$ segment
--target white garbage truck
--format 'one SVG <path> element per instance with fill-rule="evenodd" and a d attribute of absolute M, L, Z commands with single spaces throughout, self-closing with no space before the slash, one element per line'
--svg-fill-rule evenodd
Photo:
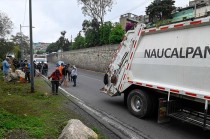
<path fill-rule="evenodd" d="M 176 118 L 192 124 L 200 126 L 206 129 L 210 128 L 210 120 L 208 107 L 210 98 L 210 16 L 197 19 L 192 19 L 188 21 L 179 22 L 157 27 L 148 28 L 143 24 L 138 24 L 135 29 L 127 32 L 116 53 L 113 58 L 111 63 L 104 77 L 105 86 L 100 91 L 111 96 L 119 96 L 124 93 L 124 101 L 127 106 L 129 111 L 134 115 L 140 118 L 144 118 L 157 112 L 160 118 L 163 116 Z"/>

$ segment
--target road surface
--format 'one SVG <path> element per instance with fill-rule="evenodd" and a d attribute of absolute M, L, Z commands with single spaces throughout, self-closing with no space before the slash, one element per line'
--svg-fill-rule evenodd
<path fill-rule="evenodd" d="M 131 115 L 128 111 L 123 102 L 123 95 L 118 97 L 111 97 L 105 94 L 99 92 L 99 89 L 103 87 L 103 78 L 104 74 L 86 70 L 78 69 L 77 86 L 73 87 L 73 82 L 68 83 L 69 87 L 62 87 L 67 91 L 73 95 L 87 103 L 90 106 L 96 109 L 103 111 L 116 118 L 127 125 L 131 127 L 138 132 L 143 134 L 147 136 L 147 138 L 158 139 L 210 139 L 210 131 L 205 131 L 201 128 L 181 122 L 176 120 L 172 120 L 168 123 L 158 124 L 156 118 L 150 119 L 139 119 Z M 49 70 L 48 75 L 55 69 L 55 64 L 49 64 Z"/>

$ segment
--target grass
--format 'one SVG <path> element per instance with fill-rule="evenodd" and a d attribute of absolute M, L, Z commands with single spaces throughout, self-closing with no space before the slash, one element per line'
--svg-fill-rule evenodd
<path fill-rule="evenodd" d="M 6 83 L 4 82 L 2 77 L 2 73 L 0 71 L 0 139 L 5 138 L 28 138 L 47 139 L 45 138 L 53 139 L 57 139 L 63 128 L 67 123 L 68 120 L 73 119 L 78 119 L 79 115 L 76 114 L 72 111 L 67 110 L 63 107 L 63 103 L 67 100 L 61 95 L 55 96 L 51 95 L 51 91 L 44 81 L 39 77 L 35 78 L 35 93 L 30 93 L 30 83 L 15 83 L 10 82 Z"/>

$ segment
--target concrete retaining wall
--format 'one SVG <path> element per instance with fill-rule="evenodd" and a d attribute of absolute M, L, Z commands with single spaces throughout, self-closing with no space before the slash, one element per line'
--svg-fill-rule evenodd
<path fill-rule="evenodd" d="M 107 68 L 111 61 L 115 52 L 116 52 L 119 45 L 108 45 L 106 46 L 102 46 L 87 48 L 85 49 L 73 50 L 66 52 L 61 53 L 53 54 L 48 55 L 48 61 L 51 62 L 55 63 L 60 60 L 64 61 L 66 63 L 70 63 L 70 65 L 76 65 L 76 67 L 77 67 L 90 70 L 102 72 L 105 72 L 106 67 Z"/>

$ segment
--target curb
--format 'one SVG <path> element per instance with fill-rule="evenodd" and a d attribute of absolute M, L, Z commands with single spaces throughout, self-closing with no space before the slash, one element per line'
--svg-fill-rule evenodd
<path fill-rule="evenodd" d="M 116 119 L 118 118 L 113 117 L 106 113 L 99 110 L 93 108 L 89 106 L 83 101 L 76 97 L 71 94 L 64 89 L 60 87 L 59 88 L 59 92 L 70 101 L 80 108 L 81 109 L 95 119 L 100 123 L 107 129 L 117 136 L 118 137 L 124 139 L 152 139 L 150 136 L 146 135 L 142 132 L 134 128 L 133 128 L 118 120 Z M 51 84 L 46 77 L 42 75 L 43 76 L 41 76 L 48 85 L 51 86 Z M 74 99 L 71 99 L 72 98 Z"/>

